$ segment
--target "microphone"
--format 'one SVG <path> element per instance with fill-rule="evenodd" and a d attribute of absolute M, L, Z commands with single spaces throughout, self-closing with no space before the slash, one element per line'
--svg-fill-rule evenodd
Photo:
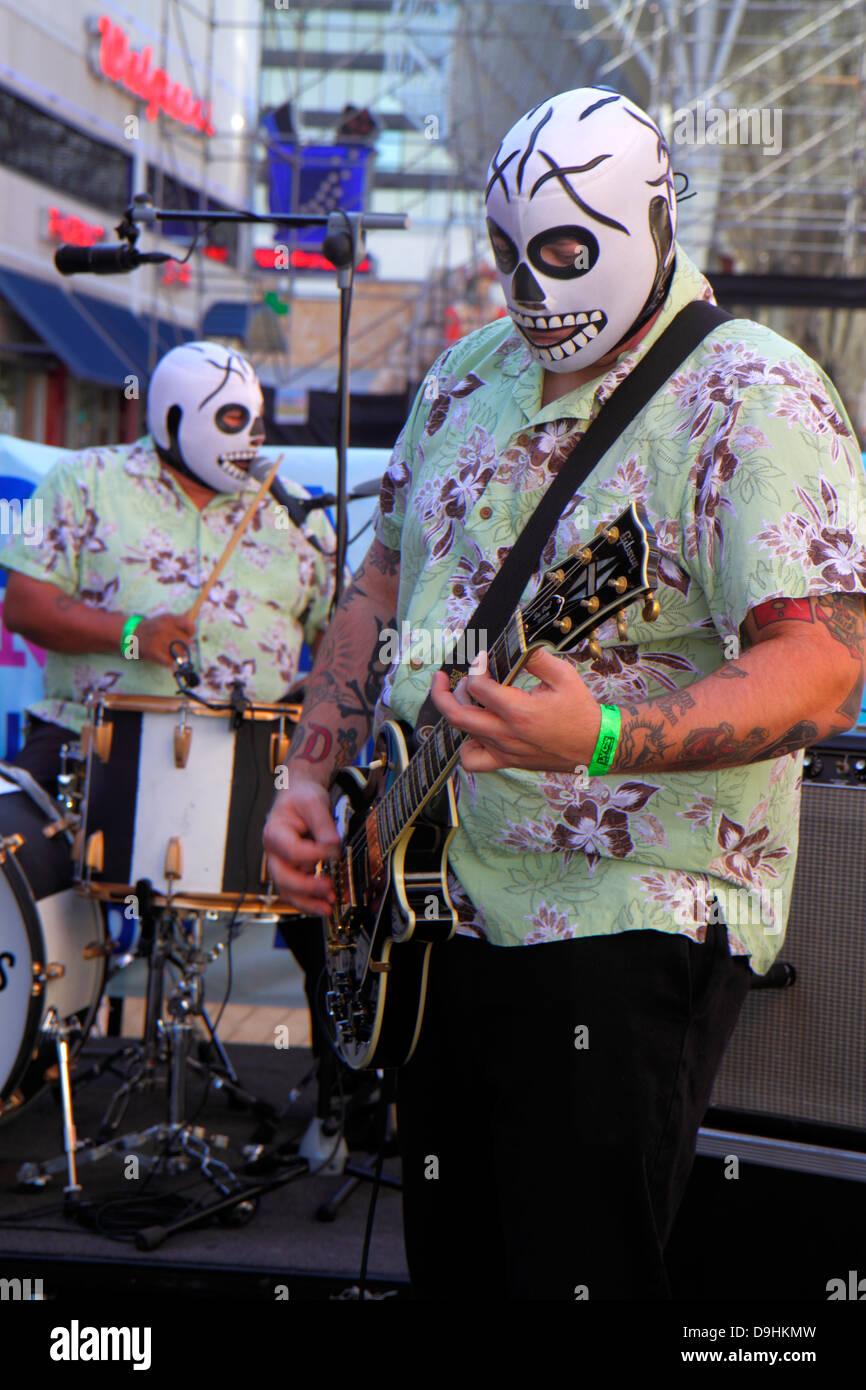
<path fill-rule="evenodd" d="M 270 485 L 269 491 L 279 505 L 284 507 L 290 519 L 298 529 L 302 529 L 305 521 L 307 512 L 303 500 L 288 493 L 276 474 Z M 258 481 L 263 481 L 269 472 L 272 465 L 265 457 L 253 460 L 249 468 L 250 475 Z"/>
<path fill-rule="evenodd" d="M 133 246 L 124 243 L 119 245 L 103 244 L 88 246 L 62 245 L 55 252 L 55 266 L 63 276 L 81 273 L 92 273 L 101 275 L 125 273 L 145 263 L 159 263 L 178 259 L 168 253 L 158 252 L 143 253 Z"/>
<path fill-rule="evenodd" d="M 347 501 L 368 499 L 372 497 L 377 497 L 381 488 L 381 477 L 360 483 L 348 496 Z M 305 514 L 317 509 L 325 508 L 336 504 L 338 498 L 333 494 L 321 494 L 305 499 L 299 499 Z"/>

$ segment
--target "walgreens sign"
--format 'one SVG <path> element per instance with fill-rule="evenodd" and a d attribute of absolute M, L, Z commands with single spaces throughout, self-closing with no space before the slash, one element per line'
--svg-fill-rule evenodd
<path fill-rule="evenodd" d="M 170 118 L 210 136 L 214 134 L 211 104 L 196 99 L 192 91 L 178 82 L 173 82 L 161 67 L 152 67 L 153 51 L 149 45 L 139 51 L 131 48 L 128 36 L 122 27 L 106 16 L 89 21 L 89 30 L 100 41 L 91 66 L 96 74 L 112 82 L 146 102 L 145 113 L 147 121 L 155 121 L 160 111 Z"/>

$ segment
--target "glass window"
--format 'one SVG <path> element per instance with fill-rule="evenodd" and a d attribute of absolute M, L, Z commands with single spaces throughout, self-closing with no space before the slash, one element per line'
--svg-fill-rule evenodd
<path fill-rule="evenodd" d="M 111 144 L 96 140 L 0 87 L 0 163 L 38 181 L 117 214 L 130 203 L 132 158 Z"/>

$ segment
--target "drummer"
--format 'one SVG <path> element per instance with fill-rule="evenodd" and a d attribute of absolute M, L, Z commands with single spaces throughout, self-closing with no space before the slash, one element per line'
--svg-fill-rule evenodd
<path fill-rule="evenodd" d="M 173 642 L 185 643 L 201 680 L 195 692 L 206 699 L 226 699 L 234 682 L 242 681 L 245 697 L 266 704 L 284 699 L 296 684 L 303 641 L 315 647 L 326 625 L 333 588 L 334 533 L 322 511 L 313 512 L 301 532 L 271 499 L 263 501 L 193 622 L 189 611 L 258 487 L 248 471 L 265 439 L 262 390 L 252 365 L 235 352 L 212 342 L 196 342 L 172 349 L 159 362 L 150 381 L 147 406 L 149 434 L 129 445 L 88 449 L 58 461 L 33 496 L 42 502 L 42 537 L 12 537 L 0 558 L 9 573 L 2 615 L 6 628 L 45 649 L 44 698 L 30 708 L 27 741 L 15 761 L 54 793 L 61 744 L 78 738 L 88 718 L 84 701 L 100 693 L 175 696 Z M 291 494 L 307 496 L 301 487 L 285 484 Z"/>

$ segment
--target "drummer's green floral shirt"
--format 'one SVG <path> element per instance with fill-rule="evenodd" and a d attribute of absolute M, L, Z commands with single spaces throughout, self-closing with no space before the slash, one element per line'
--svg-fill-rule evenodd
<path fill-rule="evenodd" d="M 0 565 L 57 586 L 66 594 L 104 610 L 151 616 L 190 609 L 259 485 L 251 479 L 240 494 L 216 494 L 200 512 L 161 462 L 148 435 L 130 445 L 86 450 L 59 461 L 32 495 L 42 501 L 42 540 L 14 536 L 0 555 Z M 314 534 L 325 553 L 334 550 L 334 533 L 322 511 L 311 513 L 302 535 L 288 519 L 285 511 L 268 499 L 261 504 L 201 610 L 190 656 L 202 679 L 195 692 L 207 698 L 225 698 L 233 681 L 242 680 L 248 698 L 267 703 L 281 699 L 295 683 L 303 641 L 312 641 L 326 624 L 333 587 L 333 564 L 305 538 Z M 30 707 L 32 714 L 80 732 L 87 718 L 84 701 L 97 692 L 168 696 L 178 692 L 171 670 L 118 653 L 114 655 L 46 653 L 43 700 Z M 307 497 L 305 490 L 281 478 L 290 493 Z"/>
<path fill-rule="evenodd" d="M 619 640 L 613 618 L 598 629 L 602 655 L 592 660 L 584 644 L 572 655 L 595 697 L 606 702 L 638 701 L 688 686 L 737 655 L 739 628 L 749 610 L 770 597 L 866 591 L 866 490 L 860 450 L 840 401 L 826 375 L 800 349 L 753 321 L 735 320 L 714 330 L 603 458 L 572 501 L 543 555 L 545 570 L 634 500 L 643 503 L 660 546 L 659 620 L 650 627 L 637 605 L 628 609 L 626 640 Z M 449 851 L 463 931 L 502 945 L 521 945 L 648 928 L 703 939 L 709 921 L 725 918 L 731 952 L 750 955 L 753 970 L 766 972 L 783 940 L 797 853 L 802 751 L 749 766 L 705 772 L 633 773 L 592 778 L 511 770 L 458 777 L 460 824 Z M 379 540 L 401 553 L 398 626 L 429 635 L 460 632 L 565 457 L 607 397 L 687 301 L 713 298 L 707 282 L 681 251 L 665 308 L 648 336 L 606 375 L 541 409 L 542 374 L 510 320 L 495 322 L 464 338 L 437 361 L 422 386 L 385 476 L 377 525 Z M 414 721 L 439 660 L 416 670 L 403 651 L 387 675 L 377 716 Z M 524 603 L 541 582 L 537 573 L 524 593 Z"/>

